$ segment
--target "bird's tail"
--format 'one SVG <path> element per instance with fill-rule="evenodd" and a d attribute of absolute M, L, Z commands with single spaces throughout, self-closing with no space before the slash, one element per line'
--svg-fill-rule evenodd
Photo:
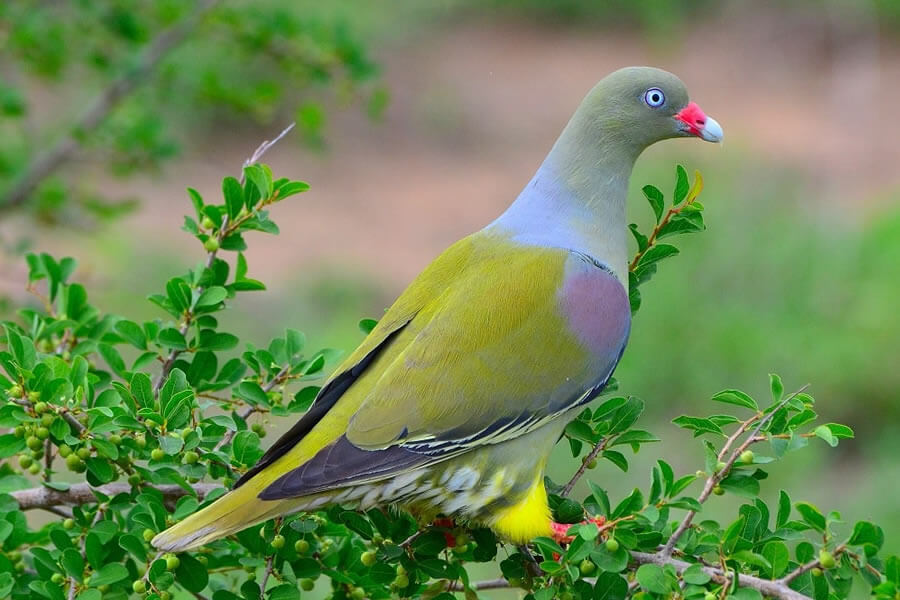
<path fill-rule="evenodd" d="M 177 552 L 191 550 L 274 517 L 302 509 L 308 502 L 310 498 L 302 498 L 268 501 L 261 500 L 257 497 L 260 485 L 251 480 L 242 486 L 227 493 L 206 507 L 155 536 L 151 544 L 159 550 Z"/>

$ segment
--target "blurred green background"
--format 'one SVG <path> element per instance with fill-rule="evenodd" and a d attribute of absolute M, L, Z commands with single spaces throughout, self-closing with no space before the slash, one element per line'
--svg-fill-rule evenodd
<path fill-rule="evenodd" d="M 288 138 L 266 156 L 276 174 L 310 181 L 312 191 L 277 209 L 282 236 L 250 238 L 250 275 L 267 282 L 270 290 L 238 305 L 226 327 L 260 344 L 287 326 L 305 330 L 312 344 L 349 350 L 361 340 L 357 319 L 378 316 L 411 278 L 448 244 L 494 219 L 526 183 L 585 92 L 605 73 L 628 64 L 650 64 L 672 70 L 686 82 L 694 99 L 723 125 L 727 142 L 720 148 L 685 140 L 657 145 L 641 159 L 632 179 L 632 219 L 645 225 L 651 216 L 638 191 L 647 182 L 670 191 L 676 162 L 704 173 L 708 231 L 682 243 L 682 252 L 645 288 L 628 349 L 617 374 L 622 389 L 647 401 L 644 426 L 663 439 L 662 447 L 647 448 L 626 475 L 606 463 L 590 474 L 609 488 L 615 501 L 649 480 L 648 462 L 660 453 L 685 473 L 702 466 L 701 445 L 669 422 L 678 415 L 716 412 L 707 399 L 721 388 L 738 387 L 762 398 L 768 391 L 768 372 L 780 373 L 789 389 L 809 383 L 825 420 L 850 423 L 858 437 L 833 450 L 819 443 L 776 466 L 765 488 L 772 497 L 780 487 L 852 519 L 870 518 L 886 527 L 888 551 L 900 552 L 900 257 L 900 29 L 900 5 L 890 0 L 775 2 L 614 2 L 475 0 L 316 3 L 269 0 L 257 5 L 339 27 L 366 49 L 363 111 L 340 88 L 309 92 L 285 74 L 277 99 L 265 97 L 266 86 L 252 88 L 265 111 L 230 101 L 229 89 L 248 89 L 242 80 L 228 82 L 205 104 L 193 96 L 146 94 L 144 102 L 157 102 L 175 160 L 133 164 L 125 180 L 105 168 L 109 153 L 94 153 L 64 167 L 66 180 L 91 185 L 113 199 L 136 198 L 136 209 L 114 220 L 48 224 L 29 209 L 5 215 L 0 230 L 5 252 L 0 259 L 0 294 L 6 298 L 5 313 L 25 301 L 23 247 L 77 256 L 96 305 L 138 319 L 159 316 L 143 297 L 160 289 L 167 277 L 200 260 L 200 248 L 179 228 L 188 207 L 186 185 L 212 196 L 222 176 L 236 171 L 261 140 L 270 138 L 297 117 L 305 134 Z M 30 96 L 55 99 L 34 117 L 39 127 L 58 104 L 77 114 L 84 91 L 73 80 L 51 81 L 27 70 L 20 75 Z M 173 53 L 170 76 L 188 78 L 203 60 L 218 61 L 231 50 L 213 36 Z M 560 481 L 575 468 L 561 447 L 550 474 Z M 244 28 L 278 29 L 278 19 L 248 20 Z M 712 500 L 713 509 L 734 514 L 736 500 Z M 253 13 L 250 3 L 224 2 Z"/>

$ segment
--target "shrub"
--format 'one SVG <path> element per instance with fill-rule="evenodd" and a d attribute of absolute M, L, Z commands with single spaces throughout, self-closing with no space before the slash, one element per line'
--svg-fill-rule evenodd
<path fill-rule="evenodd" d="M 838 423 L 817 424 L 813 398 L 804 389 L 786 394 L 780 378 L 770 375 L 771 398 L 762 403 L 738 390 L 721 390 L 711 400 L 733 412 L 678 417 L 673 423 L 702 439 L 706 459 L 696 473 L 679 474 L 661 457 L 651 471 L 649 488 L 627 491 L 587 481 L 589 492 L 580 502 L 572 497 L 577 484 L 600 459 L 627 470 L 627 448 L 637 451 L 659 438 L 636 426 L 644 406 L 640 399 L 616 393 L 617 384 L 567 426 L 563 440 L 582 464 L 566 483 L 547 482 L 556 521 L 572 525 L 556 539 L 538 538 L 526 547 L 505 548 L 489 529 L 443 521 L 420 523 L 402 510 L 356 512 L 339 507 L 276 519 L 186 554 L 157 554 L 148 544 L 154 535 L 219 496 L 262 455 L 267 419 L 294 416 L 308 409 L 335 352 L 306 350 L 303 334 L 293 328 L 264 346 L 243 342 L 220 326 L 220 315 L 245 293 L 265 290 L 263 283 L 248 276 L 245 234 L 279 232 L 268 210 L 309 187 L 303 182 L 274 178 L 268 167 L 249 161 L 240 179 L 225 177 L 220 203 L 209 203 L 189 188 L 194 214 L 185 218 L 184 229 L 195 237 L 206 258 L 194 268 L 167 281 L 161 293 L 149 296 L 164 317 L 141 324 L 90 305 L 85 287 L 73 280 L 74 259 L 28 254 L 28 288 L 40 302 L 20 310 L 18 322 L 4 322 L 6 350 L 0 352 L 1 426 L 12 430 L 0 437 L 0 558 L 0 597 L 95 600 L 139 596 L 167 600 L 174 594 L 219 600 L 295 600 L 315 588 L 339 599 L 403 597 L 451 599 L 457 591 L 472 599 L 488 588 L 517 588 L 534 600 L 597 598 L 607 600 L 666 598 L 761 600 L 762 595 L 787 600 L 848 598 L 853 580 L 863 580 L 879 598 L 895 598 L 900 590 L 900 560 L 879 556 L 884 536 L 880 527 L 865 520 L 844 528 L 840 515 L 781 494 L 773 507 L 759 498 L 768 465 L 817 438 L 834 447 L 854 432 Z M 643 189 L 657 222 L 649 234 L 630 227 L 638 244 L 630 275 L 632 310 L 641 306 L 640 288 L 677 249 L 661 240 L 704 230 L 699 173 L 691 187 L 686 171 L 679 166 L 672 205 L 653 185 Z M 734 520 L 719 523 L 703 513 L 707 501 L 734 501 Z M 496 580 L 472 581 L 468 571 L 476 563 L 496 563 Z M 41 508 L 55 517 L 40 526 L 25 515 Z M 369 318 L 359 324 L 365 333 L 375 324 Z"/>

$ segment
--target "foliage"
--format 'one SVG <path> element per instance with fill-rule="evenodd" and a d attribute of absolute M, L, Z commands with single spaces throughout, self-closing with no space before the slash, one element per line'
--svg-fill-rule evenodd
<path fill-rule="evenodd" d="M 803 390 L 787 395 L 778 376 L 770 376 L 771 400 L 763 403 L 738 390 L 723 390 L 711 399 L 726 410 L 709 416 L 681 416 L 674 423 L 701 439 L 707 459 L 697 473 L 677 474 L 664 458 L 656 461 L 647 489 L 621 490 L 588 481 L 590 493 L 580 502 L 570 498 L 577 482 L 602 459 L 627 471 L 627 448 L 636 451 L 660 438 L 636 426 L 645 404 L 626 394 L 604 398 L 567 425 L 564 440 L 582 465 L 564 486 L 547 480 L 555 521 L 572 525 L 558 536 L 537 538 L 526 548 L 505 548 L 488 529 L 442 521 L 421 524 L 403 510 L 357 512 L 340 507 L 278 519 L 187 554 L 159 555 L 147 543 L 158 532 L 217 497 L 261 456 L 266 418 L 294 415 L 307 410 L 334 352 L 305 352 L 303 335 L 294 329 L 258 348 L 221 328 L 222 313 L 245 293 L 266 288 L 248 275 L 245 234 L 279 232 L 268 212 L 274 204 L 308 189 L 306 183 L 274 178 L 266 165 L 245 166 L 242 179 L 224 178 L 221 201 L 213 205 L 188 189 L 194 210 L 183 226 L 205 250 L 205 262 L 166 282 L 161 293 L 149 296 L 165 317 L 141 324 L 90 305 L 85 287 L 73 280 L 74 259 L 29 254 L 29 287 L 40 303 L 20 310 L 18 322 L 4 322 L 5 351 L 0 352 L 1 426 L 12 430 L 0 436 L 0 559 L 0 597 L 96 600 L 137 596 L 165 600 L 180 592 L 217 600 L 295 600 L 317 586 L 339 599 L 411 597 L 447 600 L 457 591 L 472 599 L 488 588 L 515 587 L 534 600 L 690 598 L 752 600 L 763 598 L 834 600 L 847 598 L 854 579 L 865 581 L 879 598 L 895 598 L 900 588 L 900 560 L 878 554 L 885 537 L 880 527 L 864 520 L 846 528 L 839 515 L 781 493 L 776 507 L 758 497 L 769 464 L 817 439 L 833 447 L 854 432 L 836 423 L 817 424 L 813 398 Z M 632 226 L 639 250 L 632 264 L 631 295 L 635 311 L 640 306 L 638 290 L 676 250 L 660 240 L 703 229 L 700 175 L 691 187 L 685 170 L 679 166 L 672 206 L 655 187 L 643 188 L 657 223 L 647 235 Z M 734 521 L 698 520 L 706 503 L 720 496 L 736 499 Z M 499 562 L 497 580 L 472 582 L 468 572 L 477 563 Z M 59 517 L 40 526 L 26 519 L 26 512 L 41 508 Z M 365 319 L 359 326 L 367 332 L 375 322 Z"/>
<path fill-rule="evenodd" d="M 385 91 L 371 84 L 378 72 L 362 44 L 341 22 L 325 19 L 283 0 L 244 3 L 216 0 L 139 2 L 83 0 L 51 3 L 5 2 L 0 8 L 0 212 L 24 205 L 43 222 L 71 222 L 71 217 L 111 217 L 131 208 L 135 201 L 112 198 L 94 183 L 95 173 L 83 167 L 94 164 L 116 177 L 152 170 L 176 154 L 186 135 L 227 121 L 267 123 L 292 111 L 307 142 L 320 145 L 326 117 L 322 92 L 332 89 L 341 105 L 360 99 L 374 115 L 386 104 Z M 82 166 L 77 170 L 62 170 L 63 164 L 77 158 Z"/>

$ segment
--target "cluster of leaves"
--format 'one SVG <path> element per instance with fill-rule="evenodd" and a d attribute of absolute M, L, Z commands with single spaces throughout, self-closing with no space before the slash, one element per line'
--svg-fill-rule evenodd
<path fill-rule="evenodd" d="M 287 1 L 240 3 L 212 0 L 181 2 L 166 0 L 140 2 L 83 0 L 78 2 L 38 3 L 7 2 L 0 5 L 0 72 L 0 210 L 24 204 L 42 221 L 71 223 L 71 216 L 112 217 L 132 207 L 135 202 L 108 198 L 89 183 L 91 175 L 83 168 L 73 172 L 56 169 L 77 150 L 79 162 L 93 162 L 117 176 L 154 168 L 177 153 L 180 143 L 176 131 L 194 132 L 205 123 L 252 120 L 264 125 L 291 112 L 308 142 L 319 145 L 325 121 L 323 92 L 330 91 L 343 105 L 362 100 L 370 113 L 376 116 L 386 103 L 386 92 L 376 82 L 377 71 L 364 46 L 341 21 L 320 17 Z M 130 74 L 156 53 L 162 60 L 130 82 Z M 22 199 L 20 185 L 37 172 L 39 176 Z M 60 141 L 71 135 L 71 148 Z"/>
<path fill-rule="evenodd" d="M 220 203 L 210 203 L 189 189 L 194 214 L 185 218 L 184 229 L 204 248 L 205 260 L 192 270 L 165 283 L 164 293 L 149 296 L 164 318 L 140 323 L 102 312 L 88 302 L 85 287 L 71 280 L 77 266 L 72 258 L 28 255 L 29 287 L 39 302 L 19 311 L 19 321 L 3 323 L 5 349 L 0 352 L 0 388 L 5 396 L 0 412 L 0 498 L 0 597 L 70 600 L 169 599 L 177 592 L 215 600 L 295 600 L 312 590 L 336 599 L 404 597 L 449 600 L 459 591 L 471 599 L 494 587 L 520 588 L 528 600 L 642 599 L 761 600 L 763 595 L 786 599 L 843 600 L 856 576 L 867 582 L 880 599 L 896 598 L 900 561 L 879 556 L 884 534 L 876 524 L 860 522 L 842 536 L 840 515 L 803 502 L 793 503 L 784 491 L 773 510 L 758 496 L 769 464 L 817 437 L 833 446 L 853 432 L 832 422 L 815 426 L 814 398 L 803 392 L 785 395 L 779 378 L 771 377 L 772 401 L 765 409 L 743 392 L 725 389 L 712 399 L 742 412 L 675 419 L 675 424 L 702 438 L 707 460 L 700 471 L 679 476 L 667 461 L 658 459 L 647 488 L 624 492 L 587 481 L 590 493 L 579 502 L 570 497 L 580 479 L 603 459 L 627 471 L 627 447 L 635 451 L 659 438 L 635 426 L 645 406 L 640 399 L 617 394 L 584 411 L 565 429 L 565 440 L 582 465 L 564 486 L 546 480 L 555 519 L 572 527 L 519 548 L 508 548 L 488 529 L 449 522 L 421 523 L 402 510 L 353 511 L 340 506 L 276 519 L 185 554 L 159 554 L 148 544 L 155 534 L 218 497 L 261 456 L 267 418 L 305 412 L 318 390 L 315 383 L 335 356 L 330 350 L 304 354 L 303 334 L 291 329 L 261 348 L 244 342 L 220 327 L 222 312 L 242 294 L 265 286 L 247 275 L 245 234 L 251 231 L 278 233 L 268 211 L 273 204 L 308 189 L 306 183 L 274 178 L 266 165 L 249 165 L 240 179 L 225 178 Z M 633 265 L 639 270 L 662 230 L 695 203 L 700 183 L 690 192 L 679 168 L 676 206 L 664 217 L 662 199 L 650 201 L 658 217 L 657 233 L 647 236 Z M 694 521 L 710 497 L 742 498 L 734 522 Z M 497 562 L 498 580 L 473 581 L 468 572 L 473 564 Z M 48 522 L 26 518 L 26 513 L 43 509 L 54 517 Z M 770 448 L 769 457 L 752 451 L 758 444 Z M 364 319 L 360 327 L 367 332 L 375 322 Z"/>

